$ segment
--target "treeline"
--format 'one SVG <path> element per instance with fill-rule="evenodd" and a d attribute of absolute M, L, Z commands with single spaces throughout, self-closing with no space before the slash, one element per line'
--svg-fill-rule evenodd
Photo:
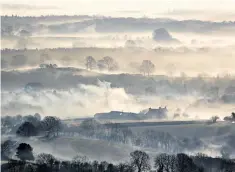
<path fill-rule="evenodd" d="M 17 148 L 16 156 L 17 156 L 19 160 L 15 160 L 11 159 L 0 167 L 3 172 L 66 172 L 137 172 L 151 171 L 162 172 L 227 172 L 234 172 L 235 168 L 235 161 L 226 159 L 209 157 L 203 154 L 198 154 L 195 156 L 189 156 L 182 153 L 174 155 L 165 154 L 165 153 L 156 155 L 153 159 L 153 164 L 150 156 L 146 152 L 137 150 L 130 153 L 129 161 L 116 164 L 109 162 L 104 161 L 100 162 L 96 161 L 90 161 L 87 157 L 83 156 L 78 156 L 74 157 L 71 161 L 61 161 L 57 159 L 51 154 L 41 153 L 35 157 L 32 153 L 33 148 L 29 144 L 21 143 Z"/>
<path fill-rule="evenodd" d="M 22 25 L 27 25 L 28 23 L 35 24 L 39 21 L 44 21 L 49 20 L 53 22 L 59 20 L 80 19 L 89 18 L 91 22 L 96 24 L 96 32 L 122 32 L 126 31 L 137 32 L 151 31 L 157 28 L 165 28 L 174 31 L 188 31 L 192 32 L 201 33 L 207 32 L 212 30 L 216 30 L 234 26 L 235 22 L 234 21 L 212 22 L 207 21 L 189 20 L 180 21 L 174 20 L 168 21 L 170 20 L 163 21 L 162 19 L 140 18 L 135 18 L 127 17 L 129 18 L 119 17 L 119 18 L 99 16 L 59 16 L 48 16 L 30 17 L 32 16 L 25 17 L 21 17 L 14 15 L 10 16 L 2 16 L 2 22 L 4 23 L 3 28 L 9 25 L 13 25 L 14 22 L 18 24 L 15 26 Z M 64 31 L 69 30 L 70 22 L 69 24 L 65 23 L 59 24 L 55 27 L 54 32 L 55 33 L 61 32 L 61 28 Z M 75 28 L 79 29 L 81 28 L 76 26 L 79 21 L 73 23 L 75 25 Z M 196 29 L 194 26 L 195 24 L 201 26 Z M 80 21 L 81 24 L 88 22 L 86 21 Z M 73 32 L 77 32 L 78 30 L 73 29 Z"/>
<path fill-rule="evenodd" d="M 87 56 L 85 59 L 85 65 L 87 70 L 90 70 L 98 68 L 100 70 L 114 71 L 119 69 L 119 65 L 118 64 L 112 57 L 108 56 L 106 56 L 101 59 L 97 61 L 94 57 L 90 56 Z M 142 73 L 143 73 L 144 77 L 146 75 L 148 75 L 149 77 L 150 73 L 154 72 L 155 66 L 150 60 L 143 60 L 141 64 L 135 64 L 135 68 Z M 134 67 L 133 65 L 132 67 Z"/>
<path fill-rule="evenodd" d="M 195 150 L 198 149 L 206 149 L 207 147 L 199 138 L 195 137 L 185 137 L 183 136 L 179 137 L 173 136 L 167 132 L 163 131 L 158 131 L 147 129 L 137 133 L 134 133 L 131 129 L 127 127 L 119 126 L 119 124 L 102 124 L 97 121 L 93 119 L 89 119 L 85 120 L 78 125 L 73 125 L 67 124 L 56 117 L 51 116 L 47 116 L 41 119 L 40 115 L 36 113 L 35 115 L 22 116 L 18 115 L 14 117 L 7 116 L 2 118 L 2 122 L 1 129 L 3 134 L 15 134 L 20 137 L 27 137 L 38 136 L 39 139 L 46 141 L 62 136 L 73 137 L 82 137 L 92 139 L 96 139 L 103 140 L 115 143 L 128 144 L 140 147 L 147 148 L 152 148 L 175 154 L 176 153 Z M 231 152 L 235 149 L 234 145 L 235 141 L 235 136 L 233 134 L 226 136 L 227 143 L 223 145 L 220 149 L 221 156 L 224 158 L 230 158 Z M 6 159 L 12 156 L 12 152 L 6 151 L 3 149 L 1 153 Z M 222 135 L 226 133 L 229 128 L 223 128 L 219 134 Z"/>
<path fill-rule="evenodd" d="M 84 120 L 79 126 L 66 124 L 56 117 L 51 116 L 47 116 L 41 120 L 38 116 L 39 114 L 34 115 L 30 115 L 23 117 L 19 116 L 13 117 L 7 116 L 2 118 L 2 133 L 9 134 L 15 134 L 20 137 L 27 137 L 38 136 L 42 140 L 48 141 L 57 137 L 62 136 L 66 136 L 73 137 L 77 136 L 86 138 L 104 140 L 116 143 L 126 144 L 130 144 L 141 147 L 152 148 L 162 150 L 166 152 L 176 153 L 203 147 L 205 146 L 201 140 L 195 137 L 194 138 L 180 137 L 175 137 L 168 133 L 163 131 L 156 131 L 147 129 L 139 133 L 135 133 L 127 127 L 122 127 L 117 124 L 112 125 L 108 124 L 102 124 L 97 121 L 93 119 Z M 7 151 L 6 153 L 2 151 L 2 155 L 9 156 Z"/>
<path fill-rule="evenodd" d="M 40 114 L 36 113 L 33 115 L 28 115 L 24 116 L 18 115 L 12 117 L 10 116 L 6 116 L 1 118 L 2 122 L 2 134 L 15 134 L 22 137 L 41 136 L 47 137 L 48 138 L 58 136 L 64 127 L 64 125 L 60 119 L 54 116 L 47 116 L 42 119 L 41 118 Z"/>

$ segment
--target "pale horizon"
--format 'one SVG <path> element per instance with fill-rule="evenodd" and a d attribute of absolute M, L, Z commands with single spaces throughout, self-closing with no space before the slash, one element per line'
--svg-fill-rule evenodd
<path fill-rule="evenodd" d="M 24 0 L 12 1 L 2 0 L 1 4 L 1 15 L 16 15 L 25 16 L 56 15 L 98 15 L 116 17 L 137 17 L 166 18 L 170 18 L 182 20 L 185 19 L 211 20 L 214 21 L 228 21 L 235 20 L 235 13 L 233 9 L 235 5 L 235 0 L 224 0 L 222 4 L 220 0 L 213 1 L 209 0 L 178 0 L 172 1 L 154 0 L 156 1 L 150 0 L 145 1 L 141 0 L 136 1 L 130 0 L 126 1 L 122 0 L 101 0 L 97 1 L 91 0 L 79 0 L 81 1 L 70 0 L 66 1 L 60 0 L 59 1 L 51 0 L 49 2 L 44 0 L 40 1 L 32 0 L 33 1 Z"/>

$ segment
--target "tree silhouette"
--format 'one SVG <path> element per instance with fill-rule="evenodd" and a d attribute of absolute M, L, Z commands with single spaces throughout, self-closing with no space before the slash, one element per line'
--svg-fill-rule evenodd
<path fill-rule="evenodd" d="M 211 122 L 214 123 L 216 123 L 218 119 L 221 119 L 217 116 L 212 116 L 211 118 Z"/>
<path fill-rule="evenodd" d="M 118 69 L 118 65 L 116 61 L 111 57 L 109 56 L 104 56 L 106 57 L 102 57 L 104 58 L 98 62 L 101 63 L 99 65 L 104 67 L 105 68 L 109 71 L 113 71 Z"/>
<path fill-rule="evenodd" d="M 50 154 L 42 153 L 38 155 L 36 159 L 36 163 L 39 165 L 40 169 L 40 170 L 44 171 L 48 171 L 49 172 L 53 171 L 53 169 L 57 166 L 57 162 L 58 162 L 54 156 Z"/>
<path fill-rule="evenodd" d="M 176 157 L 176 171 L 183 172 L 190 172 L 188 171 L 192 172 L 198 169 L 198 168 L 194 163 L 192 159 L 192 157 L 191 159 L 188 155 L 181 153 L 179 154 L 177 154 Z"/>
<path fill-rule="evenodd" d="M 96 60 L 91 56 L 87 56 L 85 59 L 85 65 L 87 70 L 91 70 L 95 68 L 96 66 Z"/>
<path fill-rule="evenodd" d="M 35 136 L 38 134 L 37 128 L 31 123 L 29 122 L 24 122 L 18 129 L 16 132 L 17 135 L 26 137 Z"/>
<path fill-rule="evenodd" d="M 154 162 L 155 166 L 155 168 L 156 168 L 158 172 L 162 172 L 165 171 L 167 172 L 174 171 L 175 167 L 176 168 L 175 164 L 176 160 L 175 162 L 176 159 L 174 155 L 168 155 L 164 153 L 165 154 L 161 154 L 156 157 Z"/>
<path fill-rule="evenodd" d="M 42 126 L 44 130 L 47 134 L 47 137 L 54 136 L 52 137 L 57 136 L 58 136 L 60 130 L 61 132 L 62 128 L 62 124 L 60 119 L 56 117 L 52 116 L 47 116 L 43 119 L 42 124 Z"/>
<path fill-rule="evenodd" d="M 40 120 L 35 116 L 31 115 L 26 115 L 28 116 L 24 116 L 23 119 L 25 122 L 29 122 L 35 126 L 36 127 L 40 124 Z"/>
<path fill-rule="evenodd" d="M 136 167 L 138 172 L 147 171 L 151 169 L 150 162 L 150 158 L 148 154 L 142 151 L 140 151 L 136 150 L 136 151 L 130 153 L 131 159 L 131 164 L 135 167 Z"/>
<path fill-rule="evenodd" d="M 18 147 L 17 148 L 16 156 L 20 159 L 24 161 L 27 160 L 34 160 L 34 157 L 32 151 L 33 149 L 29 144 L 25 143 L 20 143 Z"/>
<path fill-rule="evenodd" d="M 141 66 L 140 65 L 140 70 L 144 75 L 145 77 L 146 73 L 149 77 L 149 74 L 153 72 L 155 68 L 155 65 L 149 60 L 143 60 Z"/>

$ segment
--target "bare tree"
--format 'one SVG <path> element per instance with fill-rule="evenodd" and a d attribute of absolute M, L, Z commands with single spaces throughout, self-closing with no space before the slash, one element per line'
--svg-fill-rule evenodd
<path fill-rule="evenodd" d="M 48 116 L 44 118 L 42 122 L 42 126 L 44 130 L 47 134 L 47 136 L 58 136 L 59 132 L 62 128 L 62 124 L 60 119 L 56 117 L 52 116 Z"/>
<path fill-rule="evenodd" d="M 118 69 L 118 65 L 116 61 L 111 57 L 110 56 L 106 56 L 104 57 L 103 57 L 102 61 L 107 69 L 108 71 L 117 70 Z"/>
<path fill-rule="evenodd" d="M 141 65 L 140 66 L 140 70 L 144 75 L 145 77 L 146 73 L 149 77 L 149 74 L 153 72 L 155 68 L 155 65 L 149 60 L 143 60 Z"/>
<path fill-rule="evenodd" d="M 134 172 L 135 170 L 132 165 L 131 165 L 127 163 L 120 163 L 117 168 L 118 171 L 121 172 Z"/>
<path fill-rule="evenodd" d="M 176 167 L 175 166 L 175 161 L 176 159 L 174 155 L 168 155 L 164 153 L 165 154 L 162 154 L 158 155 L 155 159 L 155 168 L 156 168 L 158 172 L 164 172 L 162 171 L 170 172 L 174 172 Z"/>
<path fill-rule="evenodd" d="M 42 153 L 38 155 L 36 159 L 36 163 L 40 165 L 44 165 L 48 166 L 50 171 L 54 171 L 52 170 L 56 168 L 55 167 L 58 161 L 57 160 L 53 155 L 44 153 Z"/>
<path fill-rule="evenodd" d="M 56 160 L 56 159 L 53 155 L 44 153 L 42 153 L 38 155 L 36 159 L 36 163 L 39 164 L 49 164 L 53 161 L 54 163 Z"/>
<path fill-rule="evenodd" d="M 131 165 L 132 163 L 133 167 L 136 167 L 138 172 L 147 171 L 151 169 L 150 162 L 150 158 L 148 154 L 142 151 L 137 150 L 135 151 L 130 153 L 131 159 Z"/>
<path fill-rule="evenodd" d="M 91 70 L 95 68 L 96 66 L 96 61 L 92 56 L 88 56 L 85 58 L 85 62 L 86 68 L 87 70 Z"/>

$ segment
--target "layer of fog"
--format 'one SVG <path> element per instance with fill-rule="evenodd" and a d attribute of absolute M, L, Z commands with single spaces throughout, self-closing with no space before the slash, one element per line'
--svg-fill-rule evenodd
<path fill-rule="evenodd" d="M 61 118 L 82 117 L 94 116 L 93 115 L 99 112 L 119 111 L 132 112 L 138 113 L 142 110 L 150 107 L 157 108 L 160 106 L 167 106 L 168 110 L 168 117 L 171 121 L 175 112 L 180 108 L 180 113 L 188 114 L 188 117 L 182 117 L 178 119 L 184 120 L 195 119 L 208 119 L 213 115 L 217 115 L 222 118 L 231 113 L 234 109 L 233 104 L 221 104 L 217 103 L 213 104 L 206 104 L 198 106 L 193 105 L 200 99 L 200 95 L 176 96 L 172 95 L 168 98 L 167 94 L 160 96 L 146 96 L 148 95 L 137 96 L 131 95 L 126 93 L 123 88 L 111 88 L 110 83 L 98 81 L 98 85 L 80 85 L 76 88 L 67 90 L 46 90 L 38 92 L 26 92 L 23 90 L 12 92 L 1 92 L 2 100 L 2 115 L 10 115 L 23 114 L 21 115 L 34 114 L 36 111 L 44 116 L 53 115 Z"/>
<path fill-rule="evenodd" d="M 107 141 L 92 139 L 82 138 L 78 136 L 72 137 L 61 136 L 61 137 L 48 142 L 44 142 L 37 138 L 24 139 L 12 136 L 10 138 L 20 143 L 22 142 L 30 144 L 33 148 L 33 153 L 35 157 L 41 153 L 47 153 L 51 154 L 60 160 L 72 160 L 76 155 L 82 156 L 86 156 L 90 160 L 107 161 L 115 163 L 126 161 L 128 161 L 130 153 L 131 152 L 137 149 L 142 150 L 149 154 L 151 158 L 154 158 L 157 154 L 162 153 L 170 153 L 161 151 L 163 150 L 144 147 L 138 147 L 131 144 L 127 144 L 115 143 Z M 211 144 L 204 147 L 200 148 L 189 151 L 184 152 L 190 155 L 195 155 L 199 152 L 207 155 L 213 157 L 217 157 L 221 156 L 220 151 L 221 146 L 214 143 L 207 142 L 207 144 Z M 3 141 L 9 138 L 9 136 L 2 135 L 2 141 Z M 231 152 L 231 157 L 235 156 Z M 15 158 L 14 154 L 11 158 Z"/>
<path fill-rule="evenodd" d="M 202 74 L 210 76 L 225 75 L 229 74 L 234 76 L 235 72 L 234 70 L 235 62 L 235 55 L 234 46 L 212 47 L 191 47 L 191 48 L 183 46 L 175 47 L 170 47 L 158 46 L 154 49 L 134 48 L 84 48 L 55 49 L 37 50 L 22 50 L 2 51 L 2 59 L 8 64 L 2 69 L 6 70 L 11 69 L 16 70 L 20 68 L 30 69 L 30 67 L 34 68 L 38 66 L 42 63 L 55 63 L 61 67 L 72 66 L 78 68 L 85 68 L 85 57 L 89 56 L 93 56 L 97 61 L 101 59 L 105 56 L 110 56 L 117 61 L 119 68 L 115 73 L 125 73 L 140 74 L 138 67 L 142 62 L 144 60 L 151 60 L 155 66 L 155 69 L 152 74 L 157 75 L 169 75 L 171 72 L 174 76 L 178 76 L 183 73 L 189 76 L 197 76 Z M 16 59 L 12 58 L 18 55 L 25 56 L 25 64 L 20 63 L 13 66 L 12 62 Z M 41 55 L 46 53 L 49 57 L 49 60 L 41 62 Z M 51 42 L 47 40 L 44 46 L 48 44 L 53 45 L 54 40 Z M 97 74 L 101 71 L 95 70 Z M 100 73 L 110 73 L 106 71 Z M 63 44 L 63 40 L 59 43 Z"/>
<path fill-rule="evenodd" d="M 78 47 L 89 47 L 112 48 L 125 47 L 129 45 L 126 44 L 128 40 L 132 40 L 135 44 L 130 46 L 139 47 L 147 49 L 152 49 L 158 46 L 165 46 L 167 45 L 154 41 L 152 38 L 152 32 L 130 33 L 131 32 L 119 33 L 97 33 L 92 26 L 84 30 L 83 32 L 75 34 L 41 34 L 35 35 L 26 39 L 22 38 L 11 39 L 5 38 L 2 39 L 2 48 L 14 48 L 19 49 L 23 48 L 34 49 L 56 48 L 61 47 L 69 48 Z M 218 47 L 234 46 L 235 42 L 233 38 L 232 33 L 226 35 L 226 32 L 222 33 L 210 33 L 210 35 L 204 34 L 186 33 L 182 33 L 170 32 L 171 36 L 172 35 L 180 41 L 180 44 L 167 44 L 168 47 L 176 47 L 183 46 L 188 48 L 203 47 L 209 47 L 213 48 Z"/>

